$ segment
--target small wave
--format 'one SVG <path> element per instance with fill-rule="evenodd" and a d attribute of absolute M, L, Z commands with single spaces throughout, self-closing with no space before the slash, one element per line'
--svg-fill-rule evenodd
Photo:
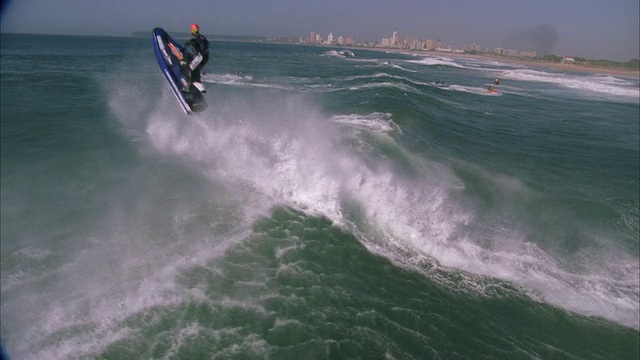
<path fill-rule="evenodd" d="M 477 70 L 492 71 L 499 71 L 507 69 L 527 69 L 526 65 L 522 65 L 513 63 L 506 63 L 493 60 L 486 60 L 467 58 L 458 58 L 456 60 L 462 63 L 466 66 L 471 67 Z"/>
<path fill-rule="evenodd" d="M 426 57 L 419 60 L 409 60 L 408 62 L 422 65 L 433 66 L 447 66 L 459 68 L 464 68 L 464 66 L 457 63 L 452 59 L 437 57 L 439 58 L 430 57 Z"/>
<path fill-rule="evenodd" d="M 505 78 L 524 81 L 550 83 L 558 85 L 562 87 L 579 91 L 585 93 L 597 94 L 636 99 L 640 98 L 640 88 L 638 88 L 638 84 L 634 84 L 628 81 L 611 76 L 593 75 L 571 75 L 559 73 L 528 69 L 504 70 L 500 75 L 501 78 Z"/>
<path fill-rule="evenodd" d="M 494 92 L 489 92 L 486 87 L 476 87 L 456 85 L 452 85 L 447 88 L 443 88 L 441 89 L 447 90 L 463 92 L 476 94 L 486 96 L 501 96 L 502 92 L 498 91 Z"/>
<path fill-rule="evenodd" d="M 207 74 L 203 76 L 203 81 L 210 83 L 230 84 L 239 83 L 249 82 L 253 80 L 253 77 L 249 75 L 225 74 Z"/>
<path fill-rule="evenodd" d="M 401 80 L 410 81 L 410 80 L 404 77 L 388 74 L 390 73 L 383 72 L 381 73 L 377 73 L 369 75 L 360 75 L 352 76 L 344 78 L 344 79 L 348 81 L 365 79 L 382 78 L 389 78 Z"/>
<path fill-rule="evenodd" d="M 395 69 L 396 69 L 409 72 L 417 73 L 418 71 L 410 69 L 405 68 L 401 66 L 394 64 L 383 64 L 383 66 L 389 66 Z"/>
<path fill-rule="evenodd" d="M 344 54 L 339 53 L 337 50 L 333 50 L 326 52 L 320 55 L 323 56 L 328 56 L 339 57 L 344 58 Z"/>
<path fill-rule="evenodd" d="M 375 78 L 388 77 L 392 78 L 396 77 L 396 76 L 383 72 L 381 73 L 376 73 L 368 75 L 359 75 L 346 77 L 345 80 L 349 81 L 353 80 L 366 79 Z"/>
<path fill-rule="evenodd" d="M 619 78 L 613 76 L 607 75 L 595 75 L 596 78 L 598 82 L 602 82 L 602 83 L 615 85 L 624 86 L 638 86 L 638 84 L 635 84 L 627 79 Z"/>
<path fill-rule="evenodd" d="M 380 83 L 371 83 L 355 86 L 349 87 L 348 90 L 353 91 L 366 90 L 378 88 L 394 88 L 398 89 L 402 91 L 420 94 L 420 92 L 412 87 L 408 85 L 400 83 L 384 82 Z"/>
<path fill-rule="evenodd" d="M 375 59 L 357 58 L 354 53 L 348 50 L 342 51 L 332 50 L 319 55 L 325 57 L 332 57 L 344 60 L 355 62 L 371 63 L 380 62 Z"/>
<path fill-rule="evenodd" d="M 322 54 L 321 56 L 330 56 L 342 58 L 351 57 L 355 57 L 355 55 L 352 51 L 348 50 L 339 50 L 341 51 L 336 50 L 332 50 Z"/>
<path fill-rule="evenodd" d="M 233 74 L 207 74 L 202 80 L 206 83 L 219 84 L 224 85 L 249 87 L 266 88 L 276 89 L 290 91 L 294 91 L 298 89 L 294 86 L 288 85 L 284 85 L 272 83 L 259 83 L 253 82 L 253 77 L 245 75 L 246 76 L 240 76 Z"/>
<path fill-rule="evenodd" d="M 331 121 L 357 128 L 374 131 L 380 133 L 387 133 L 396 130 L 401 132 L 399 127 L 392 119 L 392 115 L 388 113 L 375 112 L 367 115 L 354 114 L 346 115 L 336 115 L 331 118 Z"/>
<path fill-rule="evenodd" d="M 12 253 L 12 255 L 20 257 L 27 259 L 39 260 L 45 258 L 51 254 L 51 250 L 45 250 L 34 247 L 28 247 L 16 251 Z"/>

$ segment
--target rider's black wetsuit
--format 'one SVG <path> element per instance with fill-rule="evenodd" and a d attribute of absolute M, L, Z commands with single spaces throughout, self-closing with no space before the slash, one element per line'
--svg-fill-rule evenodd
<path fill-rule="evenodd" d="M 183 64 L 181 69 L 184 76 L 189 79 L 189 83 L 194 82 L 201 82 L 201 70 L 208 61 L 209 57 L 209 42 L 206 37 L 197 32 L 196 34 L 192 34 L 191 38 L 185 42 L 184 47 L 186 51 L 185 55 L 185 63 Z"/>

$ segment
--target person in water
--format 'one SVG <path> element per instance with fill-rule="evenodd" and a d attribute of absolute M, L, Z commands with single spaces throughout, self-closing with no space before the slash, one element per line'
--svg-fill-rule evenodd
<path fill-rule="evenodd" d="M 492 91 L 493 90 L 492 85 L 489 85 L 487 89 L 488 91 Z"/>
<path fill-rule="evenodd" d="M 181 71 L 186 80 L 186 84 L 183 83 L 183 91 L 189 91 L 191 84 L 196 83 L 200 85 L 198 88 L 204 89 L 201 84 L 201 75 L 202 69 L 208 61 L 209 57 L 209 42 L 206 37 L 199 32 L 199 25 L 194 23 L 190 27 L 191 37 L 184 43 L 185 52 L 184 56 L 180 63 L 181 67 Z"/>
<path fill-rule="evenodd" d="M 499 85 L 500 83 L 500 81 L 497 77 L 494 82 L 494 85 Z"/>

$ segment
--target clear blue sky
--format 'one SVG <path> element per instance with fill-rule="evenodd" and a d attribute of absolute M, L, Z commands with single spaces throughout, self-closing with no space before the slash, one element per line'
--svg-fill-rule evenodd
<path fill-rule="evenodd" d="M 311 31 L 327 36 L 330 31 L 336 36 L 355 35 L 356 41 L 375 40 L 390 36 L 393 31 L 398 31 L 401 38 L 412 34 L 420 39 L 439 38 L 445 43 L 460 46 L 476 42 L 485 47 L 502 47 L 520 50 L 537 50 L 555 54 L 624 61 L 639 57 L 640 6 L 637 0 L 388 0 L 175 0 L 13 0 L 4 8 L 0 28 L 3 32 L 104 35 L 128 35 L 135 31 L 149 31 L 155 27 L 164 27 L 168 32 L 187 31 L 190 23 L 198 22 L 204 34 L 283 36 L 308 37 Z"/>

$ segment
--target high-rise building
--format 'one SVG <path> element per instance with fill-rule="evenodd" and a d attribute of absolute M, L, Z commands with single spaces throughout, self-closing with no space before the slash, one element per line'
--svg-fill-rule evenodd
<path fill-rule="evenodd" d="M 316 39 L 316 35 L 315 32 L 311 32 L 310 35 L 309 40 L 309 44 L 314 44 Z"/>
<path fill-rule="evenodd" d="M 405 40 L 405 47 L 411 50 L 415 50 L 421 48 L 422 45 L 421 44 L 415 36 L 410 36 L 412 37 L 407 37 Z"/>
<path fill-rule="evenodd" d="M 426 40 L 423 46 L 423 49 L 426 50 L 431 50 L 435 48 L 435 45 L 433 40 L 431 39 L 427 39 L 429 40 Z"/>
<path fill-rule="evenodd" d="M 391 42 L 391 47 L 398 47 L 399 44 L 398 39 L 398 32 L 396 31 L 394 31 L 392 35 Z"/>
<path fill-rule="evenodd" d="M 351 45 L 351 46 L 355 45 L 355 36 L 353 35 L 349 35 L 345 40 L 345 45 Z"/>

